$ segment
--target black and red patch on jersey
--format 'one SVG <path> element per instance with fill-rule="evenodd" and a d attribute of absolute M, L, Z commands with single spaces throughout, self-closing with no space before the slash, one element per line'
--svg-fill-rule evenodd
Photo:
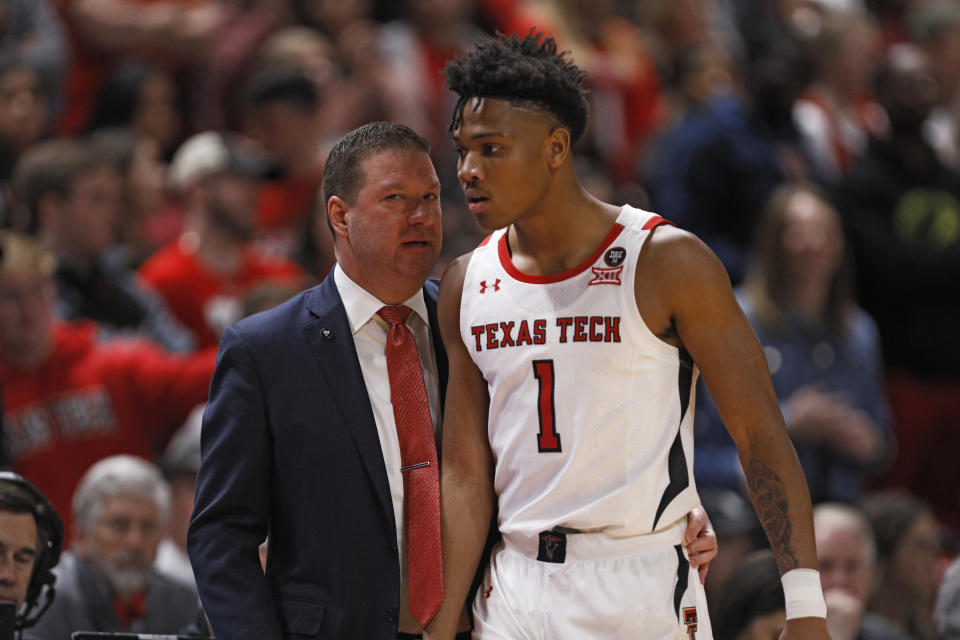
<path fill-rule="evenodd" d="M 626 250 L 622 247 L 619 246 L 608 249 L 604 257 L 604 262 L 611 267 L 616 267 L 622 265 L 626 257 Z"/>

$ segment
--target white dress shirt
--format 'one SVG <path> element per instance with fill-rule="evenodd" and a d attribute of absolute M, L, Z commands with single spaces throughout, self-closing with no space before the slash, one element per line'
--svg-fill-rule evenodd
<path fill-rule="evenodd" d="M 402 593 L 399 630 L 403 632 L 416 633 L 420 630 L 409 609 L 404 529 L 403 486 L 400 449 L 392 403 L 386 361 L 385 349 L 389 326 L 377 313 L 385 304 L 348 277 L 337 263 L 334 267 L 334 281 L 343 302 L 355 345 L 364 381 L 375 419 L 393 504 L 402 578 Z M 403 303 L 414 311 L 407 318 L 406 324 L 414 336 L 419 354 L 434 428 L 437 433 L 440 423 L 440 401 L 439 378 L 422 287 L 416 294 Z"/>

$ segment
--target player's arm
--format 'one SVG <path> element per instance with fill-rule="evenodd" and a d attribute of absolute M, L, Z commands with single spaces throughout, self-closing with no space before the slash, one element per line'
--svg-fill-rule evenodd
<path fill-rule="evenodd" d="M 487 437 L 489 399 L 486 382 L 471 358 L 460 336 L 459 324 L 460 306 L 464 275 L 470 256 L 463 256 L 448 267 L 442 278 L 438 299 L 439 323 L 449 362 L 449 378 L 446 391 L 441 457 L 442 537 L 445 589 L 445 599 L 439 612 L 428 626 L 425 638 L 436 639 L 453 637 L 484 547 L 494 509 L 493 460 Z"/>
<path fill-rule="evenodd" d="M 641 258 L 647 273 L 657 274 L 655 278 L 646 280 L 656 288 L 656 297 L 666 310 L 669 326 L 697 363 L 724 422 L 736 444 L 753 505 L 776 556 L 781 574 L 797 568 L 817 569 L 811 503 L 807 486 L 794 448 L 787 434 L 761 345 L 736 301 L 723 266 L 702 242 L 690 234 L 671 228 L 660 228 L 653 234 Z M 783 638 L 828 639 L 824 618 L 805 617 L 789 620 Z"/>

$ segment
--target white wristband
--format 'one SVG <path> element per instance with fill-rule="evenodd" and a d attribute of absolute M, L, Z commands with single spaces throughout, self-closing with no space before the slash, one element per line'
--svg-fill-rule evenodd
<path fill-rule="evenodd" d="M 785 600 L 786 620 L 805 617 L 816 617 L 825 618 L 827 609 L 822 590 L 819 572 L 814 570 L 801 568 L 788 571 L 781 576 Z"/>

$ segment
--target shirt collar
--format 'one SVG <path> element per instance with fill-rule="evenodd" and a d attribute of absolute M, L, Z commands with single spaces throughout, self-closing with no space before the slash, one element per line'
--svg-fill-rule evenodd
<path fill-rule="evenodd" d="M 337 289 L 343 302 L 352 334 L 356 335 L 366 324 L 386 304 L 348 277 L 338 263 L 334 265 L 334 278 Z M 416 293 L 402 304 L 411 308 L 422 320 L 425 324 L 429 324 L 422 286 Z"/>

